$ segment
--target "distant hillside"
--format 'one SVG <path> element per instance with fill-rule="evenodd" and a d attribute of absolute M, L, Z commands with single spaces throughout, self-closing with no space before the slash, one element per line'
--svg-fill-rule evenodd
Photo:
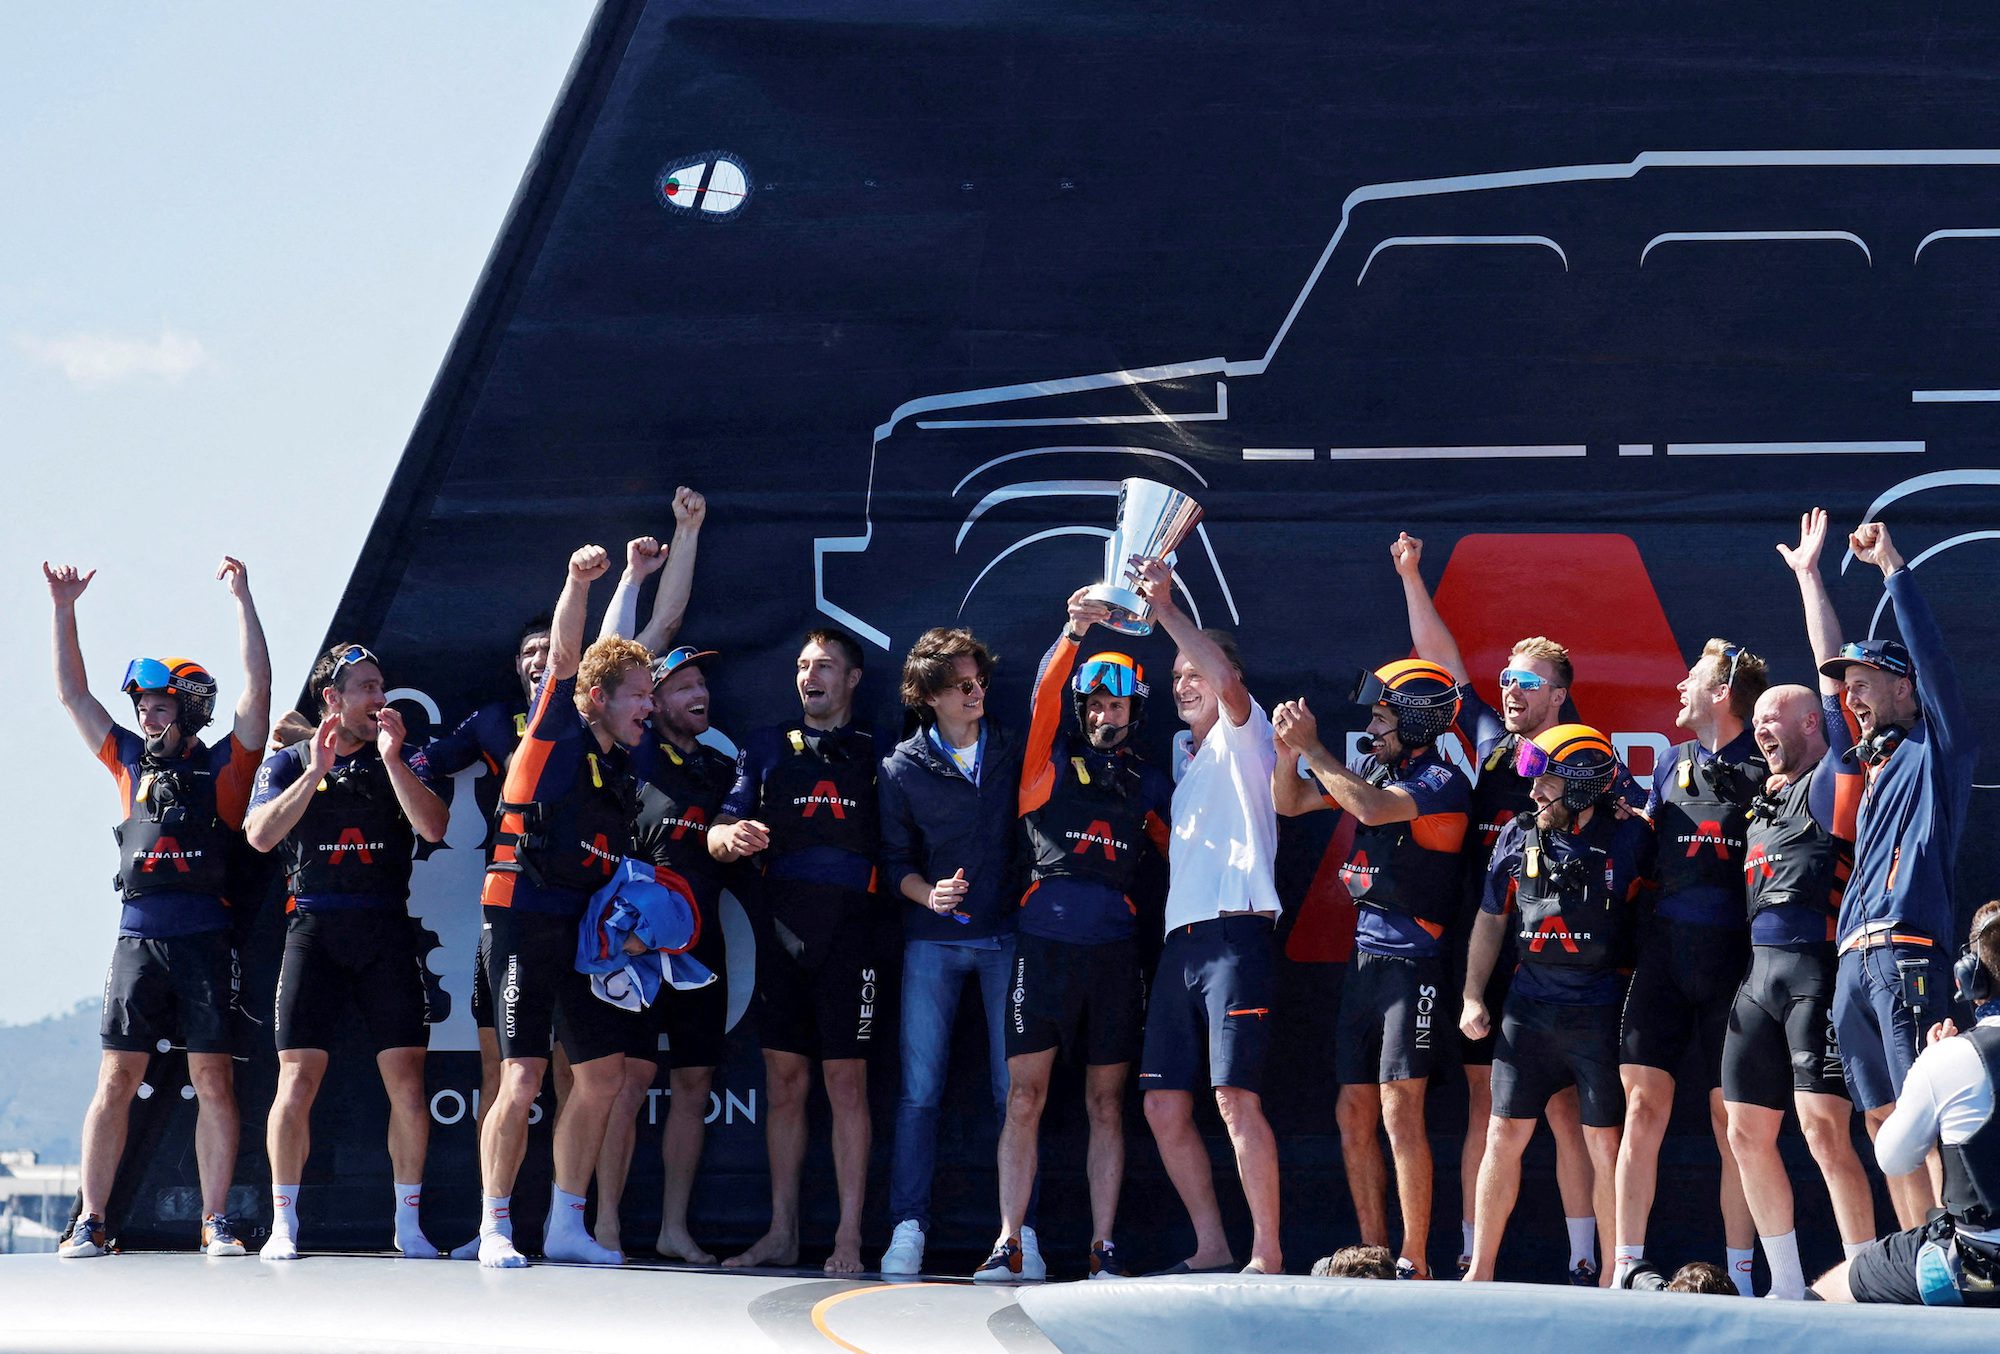
<path fill-rule="evenodd" d="M 0 1148 L 28 1147 L 39 1152 L 43 1161 L 68 1163 L 78 1161 L 81 1118 L 94 1088 L 99 1055 L 97 1032 L 100 1002 L 94 997 L 81 1001 L 70 1012 L 29 1024 L 0 1026 Z"/>

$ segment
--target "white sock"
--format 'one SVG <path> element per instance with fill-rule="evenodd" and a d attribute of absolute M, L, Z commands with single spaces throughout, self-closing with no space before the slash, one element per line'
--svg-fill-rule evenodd
<path fill-rule="evenodd" d="M 584 1196 L 571 1194 L 558 1188 L 553 1188 L 547 1230 L 551 1235 L 562 1233 L 578 1235 L 589 1235 L 584 1223 L 586 1200 Z"/>
<path fill-rule="evenodd" d="M 267 1260 L 287 1261 L 296 1259 L 298 1255 L 296 1240 L 298 1228 L 297 1201 L 300 1190 L 298 1185 L 274 1185 L 272 1191 L 273 1217 L 271 1234 L 259 1252 L 260 1258 Z"/>
<path fill-rule="evenodd" d="M 1473 1254 L 1475 1227 L 1473 1221 L 1462 1221 L 1462 1240 L 1461 1255 L 1469 1257 Z"/>
<path fill-rule="evenodd" d="M 1871 1246 L 1873 1242 L 1866 1241 L 1858 1243 L 1842 1243 L 1844 1255 L 1844 1259 L 1851 1262 L 1862 1252 Z"/>
<path fill-rule="evenodd" d="M 294 1185 L 273 1185 L 272 1190 L 273 1215 L 272 1232 L 282 1231 L 295 1238 L 298 1230 L 297 1202 L 301 1186 Z"/>
<path fill-rule="evenodd" d="M 543 1247 L 544 1256 L 550 1260 L 616 1266 L 624 1261 L 622 1253 L 600 1245 L 589 1233 L 584 1224 L 585 1198 L 554 1188 L 552 1192 L 550 1216 Z"/>
<path fill-rule="evenodd" d="M 407 1258 L 431 1259 L 440 1257 L 438 1250 L 423 1234 L 419 1219 L 421 1183 L 411 1184 L 395 1183 L 396 1194 L 394 1236 L 396 1248 Z"/>
<path fill-rule="evenodd" d="M 480 1230 L 480 1236 L 495 1235 L 512 1238 L 511 1210 L 511 1196 L 482 1196 L 482 1218 Z"/>
<path fill-rule="evenodd" d="M 1759 1236 L 1771 1274 L 1770 1294 L 1780 1298 L 1798 1300 L 1804 1297 L 1805 1284 L 1795 1229 L 1779 1236 Z"/>
<path fill-rule="evenodd" d="M 1638 1262 L 1644 1258 L 1644 1244 L 1634 1245 L 1617 1245 L 1614 1249 L 1614 1284 L 1621 1284 L 1624 1278 Z"/>
<path fill-rule="evenodd" d="M 1596 1264 L 1596 1220 L 1594 1216 L 1580 1218 L 1564 1217 L 1570 1245 L 1570 1265 L 1572 1269 L 1585 1262 Z"/>
<path fill-rule="evenodd" d="M 476 1233 L 472 1238 L 456 1247 L 449 1254 L 449 1259 L 465 1261 L 475 1260 L 479 1258 L 483 1233 Z"/>
<path fill-rule="evenodd" d="M 1740 1297 L 1755 1297 L 1753 1273 L 1755 1247 L 1740 1249 L 1726 1246 L 1727 1273 L 1738 1290 Z"/>

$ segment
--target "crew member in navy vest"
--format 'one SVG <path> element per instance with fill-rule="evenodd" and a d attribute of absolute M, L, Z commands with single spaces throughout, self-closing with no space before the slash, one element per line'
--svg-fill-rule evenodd
<path fill-rule="evenodd" d="M 513 1242 L 511 1203 L 533 1106 L 546 1073 L 554 1034 L 570 1060 L 574 1082 L 556 1117 L 553 1134 L 554 1186 L 542 1253 L 549 1259 L 618 1265 L 623 1256 L 597 1243 L 584 1226 L 585 1195 L 598 1158 L 609 1113 L 624 1080 L 624 1059 L 647 1015 L 618 1008 L 594 993 L 589 977 L 577 971 L 578 926 L 591 898 L 631 851 L 637 798 L 628 752 L 646 737 L 652 706 L 650 655 L 633 641 L 610 636 L 583 648 L 588 590 L 610 567 L 604 548 L 589 544 L 572 553 L 554 615 L 548 668 L 532 702 L 522 743 L 507 767 L 493 854 L 482 888 L 482 917 L 487 937 L 487 975 L 503 1063 L 500 1089 L 481 1129 L 482 1205 L 480 1264 L 515 1269 L 527 1263 Z"/>
<path fill-rule="evenodd" d="M 1433 1165 L 1424 1120 L 1424 1097 L 1443 1027 L 1443 936 L 1457 909 L 1470 797 L 1468 781 L 1435 747 L 1457 716 L 1462 693 L 1451 673 L 1431 661 L 1409 659 L 1392 662 L 1364 678 L 1357 700 L 1372 711 L 1360 751 L 1344 764 L 1320 740 L 1316 720 L 1303 700 L 1283 702 L 1273 717 L 1278 740 L 1305 763 L 1281 755 L 1272 783 L 1277 811 L 1290 816 L 1327 808 L 1353 815 L 1357 827 L 1341 877 L 1359 910 L 1355 955 L 1342 989 L 1334 1054 L 1341 1088 L 1337 1110 L 1345 1169 L 1364 1245 L 1388 1245 L 1387 1176 L 1377 1133 L 1385 1127 L 1394 1161 L 1402 1228 L 1399 1277 L 1430 1278 L 1427 1250 Z"/>
<path fill-rule="evenodd" d="M 772 1191 L 772 1225 L 750 1249 L 724 1262 L 729 1267 L 794 1265 L 798 1256 L 800 1178 L 806 1142 L 806 1103 L 812 1062 L 819 1061 L 832 1114 L 832 1144 L 840 1217 L 825 1273 L 861 1273 L 861 1218 L 872 1132 L 867 1095 L 867 1057 L 887 1016 L 880 1006 L 886 975 L 876 950 L 877 756 L 872 734 L 852 723 L 855 694 L 863 675 L 863 652 L 854 637 L 830 626 L 809 632 L 794 664 L 801 717 L 753 732 L 738 755 L 736 779 L 708 835 L 708 850 L 721 863 L 759 856 L 771 937 L 758 946 L 757 1000 L 766 1071 L 766 1131 Z"/>
<path fill-rule="evenodd" d="M 1635 970 L 1624 1008 L 1620 1054 L 1627 1113 L 1617 1166 L 1618 1262 L 1627 1265 L 1643 1257 L 1648 1220 L 1654 1200 L 1659 1154 L 1671 1112 L 1676 1074 L 1692 1044 L 1721 1161 L 1720 1195 L 1729 1274 L 1746 1297 L 1754 1252 L 1754 1228 L 1730 1147 L 1720 1084 L 1723 1046 L 1734 996 L 1749 963 L 1744 871 L 1749 806 L 1770 773 L 1746 724 L 1767 684 L 1765 661 L 1742 646 L 1712 638 L 1680 684 L 1677 725 L 1695 736 L 1658 760 L 1646 814 L 1656 829 L 1658 889 L 1652 915 L 1641 925 Z"/>
<path fill-rule="evenodd" d="M 1470 821 L 1461 858 L 1462 893 L 1447 939 L 1447 1010 L 1463 990 L 1470 938 L 1481 911 L 1493 849 L 1501 831 L 1521 813 L 1533 810 L 1529 781 L 1514 770 L 1519 744 L 1556 725 L 1577 719 L 1569 697 L 1575 674 L 1569 649 L 1545 636 L 1526 637 L 1514 644 L 1498 677 L 1499 709 L 1487 704 L 1473 687 L 1467 663 L 1431 597 L 1421 573 L 1423 542 L 1403 532 L 1391 546 L 1391 557 L 1402 583 L 1415 656 L 1440 664 L 1459 682 L 1462 699 L 1457 723 L 1471 742 L 1474 758 Z M 1580 1122 L 1576 1088 L 1569 1085 L 1552 1096 L 1544 1111 L 1555 1143 L 1556 1175 L 1568 1234 L 1571 1283 L 1595 1287 L 1601 1279 L 1590 1157 Z M 1467 1121 L 1460 1161 L 1461 1227 L 1460 1274 L 1471 1268 L 1476 1187 L 1491 1111 L 1491 1071 L 1496 1035 L 1473 1039 L 1463 1036 L 1459 1021 L 1447 1015 L 1445 1022 L 1458 1036 L 1458 1053 L 1467 1086 Z M 1514 964 L 1495 963 L 1482 1000 L 1489 1013 L 1503 1009 Z M 1620 766 L 1618 792 L 1640 806 L 1645 795 Z"/>
<path fill-rule="evenodd" d="M 1484 995 L 1490 971 L 1499 961 L 1510 919 L 1518 968 L 1501 1015 L 1492 1076 L 1492 1121 L 1478 1179 L 1474 1253 L 1467 1279 L 1492 1280 L 1503 1232 L 1519 1193 L 1522 1157 L 1540 1113 L 1558 1088 L 1574 1085 L 1592 1166 L 1595 1221 L 1605 1243 L 1613 1241 L 1615 1167 L 1623 1118 L 1623 1096 L 1618 1067 L 1618 1024 L 1640 891 L 1652 873 L 1653 833 L 1643 817 L 1620 818 L 1613 806 L 1620 769 L 1607 737 L 1589 725 L 1558 724 L 1517 745 L 1516 771 L 1530 778 L 1534 807 L 1504 828 L 1496 844 L 1481 914 L 1469 950 L 1460 1027 L 1472 1039 L 1492 1033 Z"/>
<path fill-rule="evenodd" d="M 428 1038 L 424 959 L 407 905 L 416 840 L 442 841 L 449 816 L 423 752 L 407 743 L 403 716 L 388 704 L 379 659 L 365 647 L 353 643 L 337 645 L 317 660 L 307 686 L 318 695 L 322 720 L 311 737 L 271 755 L 259 770 L 245 825 L 248 844 L 262 853 L 281 848 L 287 871 L 287 933 L 277 984 L 274 1034 L 280 1069 L 267 1129 L 274 1221 L 260 1257 L 275 1262 L 298 1258 L 299 1200 L 310 1143 L 310 1116 L 338 1032 L 352 1021 L 364 1029 L 389 1101 L 387 1140 L 395 1191 L 394 1246 L 407 1258 L 438 1258 L 439 1252 L 424 1236 L 418 1217 L 430 1120 L 423 1082 Z"/>
<path fill-rule="evenodd" d="M 900 992 L 900 1086 L 891 1159 L 889 1211 L 895 1227 L 879 1268 L 884 1275 L 920 1273 L 931 1211 L 938 1122 L 960 997 L 967 981 L 976 982 L 984 1021 L 995 1132 L 1005 1113 L 1008 1082 L 1005 1024 L 1020 889 L 1014 854 L 1021 769 L 1020 742 L 985 707 L 995 661 L 989 649 L 967 629 L 938 627 L 921 634 L 904 662 L 900 695 L 918 726 L 882 760 L 880 786 L 883 872 L 902 899 L 903 959 Z M 1031 1228 L 1021 1237 L 1031 1268 L 1042 1264 Z"/>
<path fill-rule="evenodd" d="M 1891 1179 L 1922 1171 L 1933 1151 L 1942 1157 L 1943 1213 L 1869 1244 L 1817 1280 L 1814 1290 L 1826 1301 L 2000 1307 L 2000 1114 L 1996 1114 L 1996 1097 L 2000 1097 L 2000 899 L 1979 907 L 1972 921 L 1969 942 L 1954 972 L 1959 998 L 1972 1005 L 1977 1023 L 1963 1035 L 1949 1018 L 1928 1028 L 1927 1047 L 1908 1070 L 1895 1106 L 1874 1137 L 1875 1154 L 1884 1173 Z"/>
<path fill-rule="evenodd" d="M 1068 622 L 1043 661 L 1034 691 L 1018 806 L 1030 856 L 1030 882 L 1021 898 L 1006 1033 L 1009 1079 L 1006 1117 L 998 1153 L 1001 1229 L 988 1260 L 973 1274 L 977 1281 L 1004 1282 L 1047 1277 L 1027 1263 L 1026 1218 L 1037 1174 L 1039 1125 L 1059 1049 L 1083 1064 L 1089 1135 L 1086 1163 L 1092 1230 L 1086 1273 L 1093 1280 L 1125 1277 L 1113 1232 L 1124 1170 L 1122 1106 L 1130 1061 L 1138 1056 L 1143 1024 L 1143 980 L 1137 946 L 1136 875 L 1148 842 L 1163 859 L 1168 854 L 1172 784 L 1132 746 L 1150 694 L 1139 665 L 1123 652 L 1100 652 L 1079 658 L 1090 627 L 1109 618 L 1109 609 L 1080 589 L 1068 601 Z"/>
<path fill-rule="evenodd" d="M 1855 865 L 1837 920 L 1839 963 L 1834 1009 L 1846 1079 L 1874 1134 L 1886 1120 L 1917 1050 L 1919 1034 L 1947 1014 L 1949 995 L 1942 943 L 1955 927 L 1954 872 L 1959 841 L 1966 827 L 1979 744 L 1961 687 L 1938 625 L 1884 524 L 1866 522 L 1848 540 L 1857 560 L 1879 567 L 1905 643 L 1873 639 L 1847 644 L 1821 666 L 1821 674 L 1839 679 L 1860 733 L 1852 754 L 1864 768 L 1865 786 L 1856 822 Z M 1927 1169 L 1888 1182 L 1899 1223 L 1915 1226 L 1936 1201 Z"/>
<path fill-rule="evenodd" d="M 735 760 L 699 739 L 711 727 L 707 666 L 718 653 L 684 645 L 654 660 L 653 735 L 633 751 L 640 784 L 636 856 L 677 873 L 693 891 L 698 928 L 689 954 L 715 975 L 715 981 L 690 992 L 664 988 L 657 1003 L 657 1022 L 646 1025 L 651 1045 L 628 1052 L 625 1085 L 614 1107 L 597 1170 L 598 1206 L 595 1234 L 601 1245 L 620 1247 L 618 1206 L 635 1142 L 637 1116 L 658 1072 L 658 1031 L 665 1031 L 670 1062 L 670 1095 L 661 1144 L 664 1174 L 662 1213 L 654 1250 L 663 1259 L 710 1266 L 716 1259 L 693 1241 L 687 1225 L 688 1203 L 702 1152 L 713 1074 L 722 1057 L 729 1005 L 727 953 L 719 908 L 726 869 L 709 854 L 705 838 L 735 780 Z"/>
<path fill-rule="evenodd" d="M 1844 755 L 1854 737 L 1835 679 L 1821 676 L 1819 696 L 1796 684 L 1770 688 L 1757 700 L 1751 729 L 1772 773 L 1761 796 L 1752 801 L 1745 868 L 1752 960 L 1734 1003 L 1724 1047 L 1723 1088 L 1732 1148 L 1771 1274 L 1771 1296 L 1803 1299 L 1805 1281 L 1794 1224 L 1794 1195 L 1777 1143 L 1786 1108 L 1794 1108 L 1808 1146 L 1826 1181 L 1839 1234 L 1850 1255 L 1875 1235 L 1873 1195 L 1851 1138 L 1852 1115 L 1831 1014 L 1837 964 L 1833 940 L 1834 920 L 1853 861 L 1854 816 L 1862 788 L 1858 765 Z M 1828 519 L 1816 508 L 1802 518 L 1799 546 L 1779 548 L 1798 578 L 1815 659 L 1832 658 L 1841 631 L 1817 566 Z"/>
<path fill-rule="evenodd" d="M 176 1039 L 187 1051 L 188 1076 L 198 1102 L 195 1149 L 202 1213 L 200 1248 L 210 1256 L 241 1256 L 246 1252 L 225 1211 L 237 1153 L 239 1117 L 233 1083 L 231 1014 L 237 986 L 236 957 L 231 947 L 225 858 L 237 841 L 258 757 L 269 724 L 270 668 L 264 636 L 242 562 L 226 557 L 218 571 L 236 604 L 245 676 L 230 735 L 211 748 L 196 736 L 211 722 L 218 687 L 204 667 L 188 658 L 134 659 L 121 687 L 131 699 L 137 732 L 120 726 L 89 690 L 76 622 L 76 604 L 96 573 L 43 564 L 54 610 L 54 663 L 58 696 L 87 745 L 116 780 L 120 796 L 118 889 L 123 905 L 103 1000 L 98 1081 L 83 1123 L 80 1210 L 57 1248 L 65 1259 L 107 1254 L 105 1214 L 126 1142 L 130 1105 L 154 1052 Z"/>

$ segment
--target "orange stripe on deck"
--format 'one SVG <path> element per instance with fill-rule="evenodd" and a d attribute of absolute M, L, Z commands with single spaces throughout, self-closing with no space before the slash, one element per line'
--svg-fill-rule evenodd
<path fill-rule="evenodd" d="M 917 1288 L 959 1286 L 932 1282 L 914 1283 L 878 1283 L 853 1288 L 824 1298 L 814 1305 L 810 1314 L 815 1329 L 826 1339 L 836 1346 L 853 1354 L 870 1354 L 867 1350 L 835 1334 L 826 1320 L 826 1313 L 835 1306 L 860 1296 L 888 1291 L 905 1291 Z"/>

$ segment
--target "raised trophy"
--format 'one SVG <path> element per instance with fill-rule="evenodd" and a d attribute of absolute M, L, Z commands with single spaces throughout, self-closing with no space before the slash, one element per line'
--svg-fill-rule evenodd
<path fill-rule="evenodd" d="M 1133 589 L 1139 575 L 1131 560 L 1158 558 L 1173 564 L 1175 551 L 1202 519 L 1204 510 L 1187 495 L 1164 484 L 1140 478 L 1127 478 L 1120 483 L 1116 528 L 1106 544 L 1105 581 L 1088 589 L 1087 596 L 1108 606 L 1112 616 L 1101 624 L 1126 635 L 1143 636 L 1151 633 L 1150 605 Z"/>

